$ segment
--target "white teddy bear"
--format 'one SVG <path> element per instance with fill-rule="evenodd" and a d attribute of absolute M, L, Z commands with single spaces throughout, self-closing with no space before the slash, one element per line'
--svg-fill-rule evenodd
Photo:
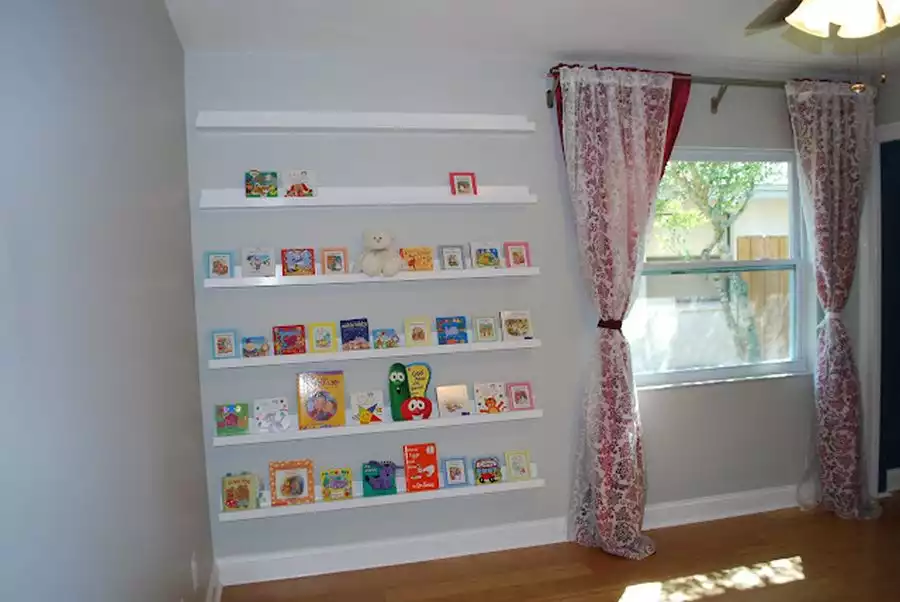
<path fill-rule="evenodd" d="M 363 245 L 365 250 L 360 261 L 362 271 L 370 277 L 380 276 L 391 277 L 396 275 L 402 267 L 402 260 L 398 253 L 390 248 L 393 241 L 392 237 L 387 231 L 366 230 L 363 234 Z"/>

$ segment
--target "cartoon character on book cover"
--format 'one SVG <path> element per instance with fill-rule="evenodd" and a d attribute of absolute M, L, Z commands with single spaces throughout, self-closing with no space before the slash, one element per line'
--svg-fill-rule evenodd
<path fill-rule="evenodd" d="M 325 427 L 344 426 L 345 420 L 344 375 L 341 371 L 303 373 L 298 375 L 298 388 L 299 426 L 300 430 Z"/>

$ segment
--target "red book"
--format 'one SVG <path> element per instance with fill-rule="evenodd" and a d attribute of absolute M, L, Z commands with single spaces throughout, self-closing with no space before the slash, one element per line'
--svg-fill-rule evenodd
<path fill-rule="evenodd" d="M 405 472 L 406 486 L 407 492 L 412 492 L 439 489 L 439 477 L 437 451 L 435 443 L 404 445 Z"/>
<path fill-rule="evenodd" d="M 277 326 L 273 328 L 273 337 L 274 351 L 276 355 L 283 355 L 302 354 L 306 353 L 306 337 L 304 325 L 291 325 L 289 326 Z"/>

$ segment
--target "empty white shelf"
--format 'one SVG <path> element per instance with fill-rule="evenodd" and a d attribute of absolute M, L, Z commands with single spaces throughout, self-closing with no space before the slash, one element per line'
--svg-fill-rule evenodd
<path fill-rule="evenodd" d="M 534 276 L 541 274 L 538 267 L 452 270 L 417 271 L 401 272 L 392 277 L 371 277 L 361 273 L 335 274 L 321 274 L 313 276 L 282 276 L 280 263 L 276 268 L 276 277 L 240 277 L 240 267 L 235 268 L 236 278 L 208 278 L 204 280 L 204 288 L 237 288 L 345 284 L 380 283 L 446 280 L 496 278 Z"/>
<path fill-rule="evenodd" d="M 199 205 L 200 209 L 239 209 L 324 207 L 393 206 L 513 205 L 537 203 L 537 197 L 531 193 L 527 186 L 479 186 L 477 195 L 451 195 L 448 185 L 431 187 L 320 187 L 315 197 L 286 197 L 262 198 L 246 197 L 242 188 L 220 189 L 206 189 L 202 191 Z"/>
<path fill-rule="evenodd" d="M 535 124 L 522 115 L 441 113 L 359 112 L 262 111 L 221 111 L 203 110 L 198 112 L 196 123 L 198 129 L 277 131 L 318 131 L 341 130 L 371 131 L 494 132 L 535 132 Z"/>
<path fill-rule="evenodd" d="M 543 417 L 543 409 L 512 411 L 497 414 L 479 415 L 439 418 L 423 420 L 396 422 L 386 422 L 367 425 L 295 430 L 278 433 L 265 433 L 235 436 L 213 437 L 213 447 L 282 442 L 297 440 L 345 436 L 354 436 L 379 433 L 485 424 L 533 419 L 537 419 Z"/>
<path fill-rule="evenodd" d="M 271 355 L 259 357 L 209 360 L 207 365 L 211 369 L 242 368 L 249 367 L 304 364 L 343 361 L 451 354 L 458 353 L 522 350 L 540 347 L 542 342 L 536 338 L 531 340 L 507 341 L 414 347 L 401 347 L 389 349 L 346 351 L 331 353 L 311 353 L 292 355 Z"/>

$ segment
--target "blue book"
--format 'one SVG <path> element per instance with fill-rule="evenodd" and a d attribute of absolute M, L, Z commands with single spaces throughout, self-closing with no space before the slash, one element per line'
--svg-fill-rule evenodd
<path fill-rule="evenodd" d="M 440 317 L 436 318 L 436 327 L 439 345 L 463 344 L 468 343 L 467 320 L 465 316 L 456 316 L 454 317 Z"/>
<path fill-rule="evenodd" d="M 342 351 L 348 351 L 370 349 L 369 329 L 368 320 L 365 318 L 356 318 L 358 319 L 341 320 L 340 325 L 342 347 Z"/>

